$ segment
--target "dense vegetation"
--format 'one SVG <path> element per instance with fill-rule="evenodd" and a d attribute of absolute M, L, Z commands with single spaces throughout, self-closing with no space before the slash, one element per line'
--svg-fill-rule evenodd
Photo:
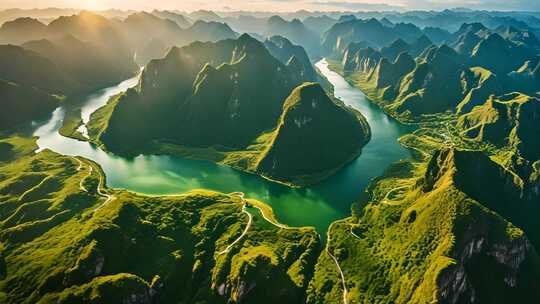
<path fill-rule="evenodd" d="M 224 163 L 238 168 L 263 174 L 273 179 L 296 185 L 305 185 L 319 181 L 358 155 L 369 138 L 369 129 L 362 115 L 339 105 L 330 100 L 319 85 L 314 96 L 306 96 L 304 102 L 298 95 L 313 86 L 308 85 L 292 90 L 305 81 L 313 81 L 318 78 L 304 50 L 281 37 L 273 37 L 263 44 L 246 34 L 235 40 L 225 40 L 215 43 L 196 43 L 180 48 L 174 48 L 162 59 L 151 61 L 145 68 L 138 86 L 119 96 L 96 114 L 91 121 L 93 139 L 113 152 L 132 154 L 142 151 L 157 152 L 149 147 L 153 142 L 161 153 L 164 145 L 181 146 L 180 153 L 185 156 L 187 148 L 196 157 Z M 302 125 L 309 121 L 314 121 L 295 135 L 290 126 L 294 120 L 300 120 Z M 313 156 L 302 164 L 293 160 L 307 153 Z M 343 129 L 339 137 L 328 133 L 323 136 L 323 130 Z M 311 144 L 298 146 L 297 137 L 305 138 Z M 284 169 L 292 163 L 299 165 L 294 169 Z M 281 164 L 279 169 L 272 165 L 276 162 Z M 216 151 L 208 156 L 208 148 Z M 294 153 L 284 151 L 291 149 Z"/>
<path fill-rule="evenodd" d="M 267 176 L 280 180 L 290 180 L 294 183 L 305 183 L 311 178 L 317 180 L 340 167 L 357 156 L 363 147 L 369 140 L 370 132 L 368 124 L 359 112 L 335 104 L 326 94 L 320 85 L 315 83 L 307 83 L 296 88 L 287 99 L 283 105 L 284 109 L 279 120 L 278 126 L 271 136 L 270 143 L 262 155 L 257 165 L 257 171 Z"/>
<path fill-rule="evenodd" d="M 100 14 L 57 9 L 0 12 L 0 44 L 0 114 L 0 303 L 535 303 L 540 297 L 540 204 L 540 55 L 540 14 L 531 12 L 481 12 L 465 10 L 354 13 L 327 13 L 243 14 L 203 11 L 186 14 L 170 11 L 137 12 L 105 11 Z M 161 153 L 210 160 L 298 187 L 320 181 L 358 155 L 371 134 L 364 116 L 331 97 L 332 90 L 310 62 L 326 55 L 332 69 L 340 73 L 391 116 L 418 127 L 399 140 L 415 156 L 392 165 L 366 189 L 366 198 L 353 203 L 351 216 L 331 224 L 323 243 L 314 228 L 292 228 L 277 223 L 269 206 L 236 193 L 226 194 L 197 189 L 177 196 L 149 196 L 108 188 L 98 163 L 79 157 L 66 156 L 47 150 L 36 153 L 36 139 L 10 131 L 21 124 L 42 117 L 61 104 L 67 109 L 60 134 L 89 141 L 120 154 Z M 145 66 L 137 86 L 119 94 L 92 115 L 86 139 L 77 129 L 82 124 L 79 96 L 131 77 L 137 70 L 137 64 Z"/>
<path fill-rule="evenodd" d="M 422 121 L 425 115 L 447 112 L 469 112 L 474 106 L 484 103 L 491 94 L 498 95 L 518 91 L 528 94 L 536 94 L 540 89 L 537 74 L 538 54 L 540 43 L 532 33 L 512 27 L 499 27 L 495 29 L 489 29 L 478 23 L 463 24 L 459 30 L 441 44 L 433 43 L 418 29 L 404 33 L 395 27 L 388 27 L 376 20 L 371 20 L 370 24 L 393 34 L 397 40 L 390 42 L 373 43 L 368 37 L 343 46 L 345 39 L 338 36 L 329 42 L 331 55 L 340 60 L 339 68 L 368 93 L 370 97 L 396 118 L 406 121 Z M 364 30 L 367 25 L 359 21 L 339 24 L 346 29 L 354 30 L 358 28 Z M 341 33 L 335 29 L 328 32 L 334 35 Z M 409 45 L 406 41 L 407 37 L 414 41 Z M 371 28 L 370 33 L 376 31 Z"/>
<path fill-rule="evenodd" d="M 14 136 L 0 140 L 0 164 L 2 176 L 0 183 L 1 254 L 0 271 L 0 299 L 5 303 L 99 303 L 122 302 L 138 303 L 199 301 L 217 303 L 252 301 L 271 303 L 278 301 L 301 302 L 319 250 L 319 237 L 312 228 L 281 229 L 266 221 L 257 208 L 249 207 L 243 212 L 243 200 L 236 195 L 228 195 L 204 191 L 196 191 L 177 196 L 161 197 L 148 197 L 122 191 L 103 189 L 103 174 L 96 164 L 84 159 L 64 156 L 48 151 L 33 154 L 35 147 L 33 139 Z M 232 247 L 227 246 L 241 235 L 248 222 L 247 211 L 254 216 L 246 235 Z"/>

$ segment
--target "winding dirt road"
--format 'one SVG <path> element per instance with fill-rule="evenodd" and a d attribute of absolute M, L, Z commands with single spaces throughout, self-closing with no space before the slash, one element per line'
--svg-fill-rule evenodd
<path fill-rule="evenodd" d="M 329 244 L 331 240 L 330 235 L 331 226 L 330 226 L 327 232 L 327 242 L 325 250 L 326 252 L 331 258 L 334 262 L 340 274 L 343 292 L 343 304 L 348 304 L 347 295 L 348 295 L 348 291 L 346 285 L 345 277 L 343 272 L 336 257 L 330 252 L 329 248 Z"/>
<path fill-rule="evenodd" d="M 240 192 L 234 192 L 229 195 L 233 196 L 234 195 L 239 197 L 240 198 L 243 205 L 242 208 L 242 212 L 248 215 L 248 222 L 242 234 L 222 251 L 217 254 L 221 255 L 230 251 L 232 247 L 242 239 L 247 233 L 252 223 L 252 216 L 246 209 L 246 202 L 244 197 L 244 193 Z"/>
<path fill-rule="evenodd" d="M 97 194 L 100 196 L 105 198 L 105 201 L 100 205 L 94 209 L 94 212 L 100 209 L 110 202 L 116 198 L 112 195 L 108 194 L 103 191 L 103 182 L 104 178 L 102 174 L 99 174 L 99 181 L 97 189 Z M 93 167 L 91 164 L 87 164 L 89 168 L 88 174 L 82 179 L 81 180 L 79 184 L 81 190 L 88 192 L 88 191 L 84 185 L 85 180 L 93 173 Z M 77 161 L 79 165 L 77 169 L 79 171 L 83 169 L 84 163 L 83 161 L 76 157 L 72 157 L 73 159 Z"/>
<path fill-rule="evenodd" d="M 116 198 L 112 195 L 103 192 L 103 182 L 104 178 L 102 174 L 100 174 L 100 177 L 97 189 L 97 193 L 101 196 L 106 198 L 106 200 L 99 206 L 94 209 L 94 212 L 98 211 L 100 209 L 110 202 Z M 89 167 L 92 169 L 92 166 Z"/>

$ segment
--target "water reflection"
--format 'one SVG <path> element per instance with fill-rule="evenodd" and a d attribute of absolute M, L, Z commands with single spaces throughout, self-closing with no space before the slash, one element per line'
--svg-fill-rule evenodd
<path fill-rule="evenodd" d="M 396 142 L 397 138 L 407 132 L 406 128 L 390 118 L 367 100 L 359 90 L 351 86 L 339 75 L 329 70 L 324 59 L 316 65 L 335 87 L 335 95 L 348 105 L 361 111 L 366 117 L 372 130 L 372 138 L 359 157 L 326 181 L 314 186 L 303 189 L 292 189 L 266 180 L 254 175 L 237 171 L 227 167 L 204 161 L 186 159 L 170 156 L 142 155 L 129 159 L 107 153 L 88 143 L 64 137 L 58 134 L 65 112 L 64 108 L 58 108 L 49 120 L 37 128 L 33 135 L 39 136 L 38 144 L 41 150 L 47 148 L 66 155 L 79 155 L 93 160 L 100 164 L 107 176 L 107 186 L 149 194 L 175 194 L 199 188 L 209 189 L 222 192 L 244 191 L 247 197 L 259 199 L 271 205 L 280 221 L 292 226 L 315 226 L 322 235 L 331 222 L 349 215 L 351 203 L 358 199 L 371 179 L 381 174 L 389 164 L 403 158 L 409 157 L 409 153 Z M 91 113 L 106 103 L 109 98 L 136 84 L 138 78 L 133 78 L 115 86 L 90 95 L 82 108 L 83 121 L 87 122 Z"/>

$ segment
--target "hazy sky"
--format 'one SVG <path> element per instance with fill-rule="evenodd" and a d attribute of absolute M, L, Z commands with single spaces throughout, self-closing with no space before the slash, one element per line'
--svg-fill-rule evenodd
<path fill-rule="evenodd" d="M 464 7 L 478 9 L 507 10 L 540 10 L 540 0 L 389 0 L 385 1 L 379 0 L 332 0 L 328 1 L 314 0 L 208 0 L 204 1 L 198 0 L 0 0 L 0 8 L 11 8 L 15 7 L 22 8 L 67 7 L 97 10 L 112 8 L 148 10 L 156 8 L 161 9 L 176 9 L 189 11 L 199 9 L 228 10 L 288 11 L 293 11 L 301 9 L 314 10 L 378 10 L 401 9 L 440 9 L 456 7 Z"/>

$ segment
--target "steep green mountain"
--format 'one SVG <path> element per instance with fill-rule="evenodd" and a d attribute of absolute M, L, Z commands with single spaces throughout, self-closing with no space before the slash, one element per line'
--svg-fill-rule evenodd
<path fill-rule="evenodd" d="M 309 57 L 303 47 L 292 44 L 289 40 L 284 37 L 278 36 L 273 36 L 265 40 L 264 44 L 272 56 L 280 60 L 283 64 L 290 65 L 298 63 L 297 71 L 298 77 L 302 82 L 317 81 L 317 74 L 314 69 Z"/>
<path fill-rule="evenodd" d="M 256 170 L 262 174 L 273 179 L 288 181 L 298 178 L 301 182 L 304 175 L 315 176 L 319 179 L 323 176 L 328 175 L 348 162 L 359 154 L 363 146 L 369 141 L 370 135 L 369 127 L 364 117 L 353 110 L 337 104 L 328 97 L 320 85 L 316 83 L 306 83 L 296 88 L 287 99 L 283 106 L 283 111 L 279 120 L 278 126 L 272 135 L 270 144 L 262 154 Z"/>
<path fill-rule="evenodd" d="M 407 42 L 412 42 L 416 40 L 423 35 L 422 30 L 418 27 L 415 25 L 411 23 L 406 23 L 401 22 L 393 24 L 392 29 L 396 32 L 397 36 Z"/>
<path fill-rule="evenodd" d="M 290 133 L 286 128 L 280 127 L 280 120 L 294 116 L 284 104 L 294 88 L 306 81 L 318 78 L 302 48 L 293 45 L 283 38 L 275 37 L 265 42 L 270 46 L 271 52 L 260 42 L 245 34 L 236 40 L 225 40 L 214 43 L 195 43 L 185 47 L 172 49 L 165 58 L 151 61 L 145 68 L 138 86 L 116 97 L 92 117 L 90 123 L 90 138 L 113 152 L 132 155 L 145 151 L 149 153 L 170 153 L 209 160 L 251 172 L 261 173 L 281 181 L 298 186 L 302 186 L 320 181 L 357 155 L 369 138 L 367 130 L 353 144 L 354 150 L 347 141 L 336 141 L 329 136 L 319 138 L 321 145 L 336 151 L 333 159 L 312 165 L 311 171 L 302 166 L 286 177 L 285 172 L 271 172 L 265 167 L 258 167 L 259 160 L 267 153 L 276 132 Z M 367 129 L 365 121 L 351 114 L 332 102 L 326 104 L 328 97 L 323 94 L 324 108 L 330 113 L 344 111 L 342 117 L 352 117 L 356 119 L 338 118 L 330 116 L 323 119 L 316 115 L 324 115 L 317 110 L 313 117 L 327 123 L 309 125 L 306 131 L 315 142 L 323 129 L 340 129 L 341 124 L 346 124 L 352 133 Z M 314 158 L 322 158 L 331 155 L 329 151 L 312 149 Z M 286 155 L 279 153 L 278 157 L 288 162 Z M 342 132 L 343 136 L 350 133 Z M 281 63 L 290 57 L 286 63 Z"/>
<path fill-rule="evenodd" d="M 116 79 L 116 82 L 126 79 L 126 75 L 133 74 L 136 66 L 133 60 L 133 53 L 130 41 L 122 29 L 122 24 L 99 15 L 89 12 L 83 11 L 76 15 L 59 17 L 51 22 L 47 27 L 47 36 L 45 38 L 53 41 L 60 40 L 67 36 L 75 37 L 78 40 L 86 43 L 94 49 L 94 51 L 102 56 L 107 57 L 109 61 L 114 62 L 115 67 L 109 67 L 110 71 L 118 70 L 122 71 L 122 77 Z M 68 44 L 63 47 L 72 52 L 71 48 L 78 49 L 79 43 Z"/>
<path fill-rule="evenodd" d="M 400 38 L 400 42 L 412 43 L 423 35 L 422 31 L 414 25 L 401 23 L 391 27 L 383 25 L 380 21 L 373 18 L 364 20 L 360 19 L 335 24 L 332 28 L 322 35 L 322 46 L 327 55 L 334 56 L 341 53 L 351 43 L 362 42 L 366 42 L 375 47 L 380 48 L 388 45 Z"/>
<path fill-rule="evenodd" d="M 161 11 L 157 10 L 153 10 L 155 11 L 152 11 L 152 14 L 158 17 L 165 19 L 169 19 L 175 22 L 180 27 L 184 29 L 189 27 L 193 24 L 192 23 L 187 17 L 181 14 L 170 11 L 165 10 Z"/>
<path fill-rule="evenodd" d="M 166 17 L 159 17 L 155 14 L 144 12 L 137 12 L 127 15 L 124 20 L 109 19 L 103 16 L 90 12 L 83 11 L 77 14 L 69 16 L 62 16 L 54 20 L 41 31 L 37 31 L 30 27 L 17 24 L 11 27 L 16 27 L 18 36 L 13 39 L 6 39 L 11 36 L 2 35 L 2 30 L 0 30 L 0 38 L 12 43 L 21 43 L 36 40 L 46 39 L 53 41 L 61 39 L 67 36 L 71 36 L 90 45 L 101 53 L 113 59 L 119 67 L 125 67 L 132 65 L 134 57 L 140 65 L 144 65 L 151 59 L 163 57 L 169 48 L 176 45 L 185 45 L 195 41 L 215 41 L 230 38 L 236 38 L 236 34 L 226 23 L 198 21 L 184 29 L 174 21 L 166 18 L 167 14 L 163 12 L 157 15 Z"/>
<path fill-rule="evenodd" d="M 381 59 L 373 71 L 371 78 L 374 81 L 377 88 L 385 90 L 383 95 L 385 99 L 396 98 L 398 92 L 396 92 L 393 86 L 398 83 L 399 83 L 402 77 L 415 69 L 415 60 L 407 53 L 401 53 L 394 62 L 391 62 L 385 58 Z"/>
<path fill-rule="evenodd" d="M 429 49 L 417 59 L 417 64 L 413 71 L 403 77 L 400 84 L 397 102 L 394 106 L 397 112 L 408 112 L 414 116 L 427 113 L 442 112 L 453 109 L 462 96 L 461 83 L 461 74 L 466 68 L 462 58 L 454 50 L 444 45 L 439 47 L 433 47 Z"/>
<path fill-rule="evenodd" d="M 360 43 L 350 43 L 340 56 L 342 72 L 373 100 L 399 119 L 404 120 L 419 121 L 421 116 L 449 112 L 466 113 L 475 106 L 483 104 L 491 95 L 499 95 L 517 91 L 532 95 L 540 92 L 537 69 L 538 61 L 536 38 L 527 32 L 509 28 L 505 30 L 499 29 L 501 34 L 478 23 L 463 24 L 454 35 L 456 40 L 451 48 L 446 45 L 436 46 L 424 35 L 412 44 L 399 39 L 379 49 L 370 47 Z M 415 57 L 415 68 L 411 70 L 404 68 L 410 66 L 410 58 L 396 66 L 393 61 L 404 51 Z"/>
<path fill-rule="evenodd" d="M 417 39 L 412 42 L 408 51 L 409 52 L 411 56 L 415 57 L 419 55 L 426 49 L 434 44 L 428 37 L 427 35 L 423 34 Z"/>
<path fill-rule="evenodd" d="M 350 73 L 355 72 L 361 72 L 365 73 L 369 75 L 374 67 L 378 64 L 382 57 L 381 53 L 371 47 L 365 47 L 363 44 L 351 43 L 344 52 L 343 61 L 342 59 L 343 70 Z"/>
<path fill-rule="evenodd" d="M 385 45 L 387 45 L 398 38 L 397 33 L 390 28 L 383 26 L 377 19 L 371 19 L 367 20 L 354 20 L 335 24 L 333 27 L 322 35 L 322 46 L 327 55 L 344 50 L 351 42 L 356 42 L 365 41 L 379 47 Z"/>
<path fill-rule="evenodd" d="M 138 70 L 133 60 L 133 53 L 132 48 L 134 48 L 133 35 L 129 35 L 123 30 L 121 22 L 114 21 L 90 12 L 84 11 L 74 15 L 60 17 L 45 25 L 31 19 L 20 19 L 4 26 L 5 30 L 0 30 L 0 34 L 7 42 L 20 44 L 33 50 L 50 59 L 60 67 L 74 73 L 73 77 L 84 85 L 88 82 L 91 86 L 98 87 L 121 81 Z M 2 36 L 6 31 L 16 33 L 16 37 Z M 133 21 L 129 25 L 137 31 L 142 32 L 142 28 L 136 28 Z"/>
<path fill-rule="evenodd" d="M 303 22 L 307 28 L 316 33 L 320 35 L 329 30 L 332 26 L 338 22 L 337 20 L 326 15 L 322 15 L 324 16 L 311 16 L 303 20 Z"/>
<path fill-rule="evenodd" d="M 523 46 L 515 45 L 504 39 L 497 33 L 489 35 L 484 39 L 478 43 L 472 51 L 471 58 L 473 65 L 484 67 L 498 74 L 504 75 L 519 68 L 526 60 L 534 57 L 537 53 L 529 46 Z M 501 58 L 505 58 L 505 60 L 500 60 Z"/>
<path fill-rule="evenodd" d="M 182 29 L 177 23 L 169 19 L 163 19 L 153 14 L 145 12 L 138 12 L 129 15 L 122 23 L 119 27 L 123 34 L 129 42 L 130 48 L 134 54 L 139 65 L 143 65 L 155 58 L 162 58 L 168 47 L 183 43 Z"/>
<path fill-rule="evenodd" d="M 497 209 L 489 198 L 477 195 L 479 191 L 492 197 L 503 193 L 498 202 L 508 205 L 507 209 L 526 210 L 519 201 L 507 200 L 506 190 L 520 190 L 509 173 L 480 152 L 463 151 L 452 149 L 436 151 L 427 164 L 415 165 L 409 162 L 403 162 L 392 167 L 370 187 L 371 199 L 362 211 L 358 210 L 351 218 L 336 222 L 330 228 L 327 249 L 330 254 L 321 254 L 315 269 L 315 274 L 309 286 L 307 303 L 335 303 L 343 301 L 365 303 L 470 303 L 472 298 L 477 303 L 506 303 L 514 301 L 528 303 L 539 297 L 540 271 L 539 256 L 528 236 L 530 227 L 518 226 L 513 217 Z M 343 272 L 343 283 L 336 269 L 336 262 Z M 348 289 L 344 295 L 343 286 Z"/>
<path fill-rule="evenodd" d="M 232 38 L 236 38 L 236 34 L 227 24 L 211 21 L 205 21 L 199 20 L 183 29 L 174 21 L 163 16 L 163 14 L 152 14 L 144 12 L 138 12 L 128 16 L 119 27 L 126 38 L 130 43 L 130 47 L 134 53 L 140 65 L 144 65 L 154 58 L 162 58 L 171 47 L 179 45 L 182 46 L 197 41 L 205 42 Z"/>
<path fill-rule="evenodd" d="M 456 108 L 456 113 L 465 113 L 471 111 L 475 106 L 483 104 L 490 96 L 503 94 L 505 90 L 503 84 L 495 74 L 488 70 L 480 67 L 473 67 L 462 74 L 463 91 L 467 92 L 463 99 Z"/>
<path fill-rule="evenodd" d="M 497 33 L 503 38 L 513 42 L 513 43 L 518 44 L 529 46 L 537 49 L 540 48 L 540 41 L 532 31 L 525 29 L 519 29 L 513 26 L 505 26 L 501 25 L 493 31 Z"/>
<path fill-rule="evenodd" d="M 61 36 L 71 35 L 80 40 L 86 41 L 90 41 L 101 44 L 105 47 L 119 51 L 126 48 L 126 44 L 125 37 L 122 36 L 121 30 L 118 26 L 118 24 L 100 15 L 85 11 L 83 11 L 78 14 L 69 16 L 62 16 L 54 20 L 47 26 L 48 35 Z"/>
<path fill-rule="evenodd" d="M 55 64 L 48 59 L 35 52 L 23 48 L 18 46 L 10 45 L 0 45 L 0 69 L 2 72 L 1 79 L 19 84 L 25 86 L 38 88 L 46 92 L 62 94 L 68 92 L 78 89 L 78 85 L 63 71 Z"/>
<path fill-rule="evenodd" d="M 538 136 L 539 128 L 540 99 L 517 93 L 513 93 L 497 97 L 491 97 L 483 104 L 477 107 L 473 108 L 471 112 L 463 115 L 459 118 L 458 125 L 464 130 L 464 135 L 475 139 L 479 141 L 486 141 L 494 144 L 498 146 L 510 146 L 516 149 L 520 155 L 529 160 L 534 161 L 540 159 L 540 140 Z"/>
<path fill-rule="evenodd" d="M 447 43 L 452 39 L 452 34 L 449 32 L 443 29 L 435 27 L 427 27 L 423 29 L 424 36 L 425 35 L 432 41 L 436 44 L 440 44 Z"/>
<path fill-rule="evenodd" d="M 58 97 L 53 96 L 43 91 L 31 86 L 26 87 L 15 83 L 0 80 L 0 107 L 3 111 L 0 111 L 0 130 L 6 129 L 27 121 L 41 117 L 51 112 L 58 106 L 59 102 Z"/>
<path fill-rule="evenodd" d="M 103 173 L 97 164 L 85 159 L 59 155 L 48 150 L 34 154 L 36 147 L 33 139 L 13 137 L 0 139 L 0 166 L 3 177 L 0 181 L 1 212 L 0 217 L 0 299 L 2 303 L 183 303 L 243 303 L 247 302 L 270 303 L 280 302 L 299 303 L 304 301 L 306 288 L 312 273 L 314 262 L 320 251 L 320 238 L 313 228 L 277 228 L 269 208 L 260 202 L 240 198 L 238 194 L 230 195 L 200 190 L 174 196 L 153 197 L 104 188 Z"/>
<path fill-rule="evenodd" d="M 309 29 L 298 19 L 294 19 L 291 21 L 287 21 L 278 16 L 272 16 L 267 21 L 264 33 L 265 36 L 273 36 L 277 35 L 285 37 L 293 43 L 300 45 L 306 49 L 310 57 L 318 57 L 320 53 L 319 35 Z"/>
<path fill-rule="evenodd" d="M 473 50 L 482 39 L 474 33 L 472 32 L 466 32 L 460 36 L 453 46 L 454 49 L 460 54 L 465 55 L 469 55 L 471 54 Z"/>
<path fill-rule="evenodd" d="M 199 10 L 192 12 L 191 12 L 188 17 L 194 20 L 198 20 L 210 22 L 211 21 L 219 21 L 223 18 L 221 16 L 212 11 L 206 10 Z"/>
<path fill-rule="evenodd" d="M 394 61 L 400 54 L 405 52 L 414 57 L 419 55 L 427 48 L 433 45 L 430 39 L 426 35 L 422 35 L 417 39 L 410 44 L 399 38 L 387 46 L 382 47 L 380 50 L 381 55 L 390 61 Z"/>
<path fill-rule="evenodd" d="M 234 39 L 239 35 L 233 31 L 226 23 L 217 22 L 213 21 L 206 21 L 198 20 L 190 27 L 185 31 L 183 39 L 185 43 L 189 43 L 195 41 L 216 41 L 224 39 Z"/>
<path fill-rule="evenodd" d="M 131 60 L 124 60 L 117 54 L 89 42 L 84 42 L 70 35 L 64 37 L 50 40 L 38 40 L 26 42 L 22 46 L 26 49 L 31 50 L 51 60 L 56 66 L 67 74 L 71 80 L 79 84 L 81 91 L 90 91 L 112 85 L 135 74 L 137 67 Z"/>
<path fill-rule="evenodd" d="M 0 43 L 10 43 L 19 44 L 29 40 L 40 39 L 45 35 L 47 29 L 46 25 L 35 19 L 27 17 L 21 17 L 23 18 L 18 18 L 12 21 L 5 22 L 0 28 Z"/>
<path fill-rule="evenodd" d="M 292 75 L 286 66 L 270 55 L 263 44 L 245 34 L 237 40 L 226 40 L 215 43 L 195 43 L 186 47 L 172 49 L 164 59 L 151 61 L 142 74 L 139 92 L 130 91 L 120 99 L 103 134 L 103 142 L 109 145 L 111 149 L 128 149 L 134 145 L 143 143 L 152 138 L 170 138 L 192 146 L 208 146 L 216 144 L 239 148 L 245 146 L 261 132 L 273 127 L 280 114 L 283 101 L 297 83 L 293 83 Z"/>
<path fill-rule="evenodd" d="M 490 30 L 481 23 L 479 22 L 474 22 L 472 23 L 463 23 L 457 31 L 453 33 L 454 39 L 454 40 L 458 40 L 461 36 L 467 34 L 467 33 L 472 34 L 481 38 L 483 38 L 489 34 Z"/>
<path fill-rule="evenodd" d="M 410 47 L 410 45 L 405 42 L 405 41 L 401 39 L 397 39 L 389 45 L 381 48 L 380 52 L 382 56 L 386 58 L 391 61 L 394 61 L 400 53 L 407 52 L 409 51 Z"/>
<path fill-rule="evenodd" d="M 540 56 L 537 56 L 524 62 L 520 68 L 513 72 L 509 73 L 509 82 L 511 83 L 511 87 L 517 88 L 517 91 L 523 92 L 527 94 L 537 94 L 537 92 L 540 92 Z"/>

